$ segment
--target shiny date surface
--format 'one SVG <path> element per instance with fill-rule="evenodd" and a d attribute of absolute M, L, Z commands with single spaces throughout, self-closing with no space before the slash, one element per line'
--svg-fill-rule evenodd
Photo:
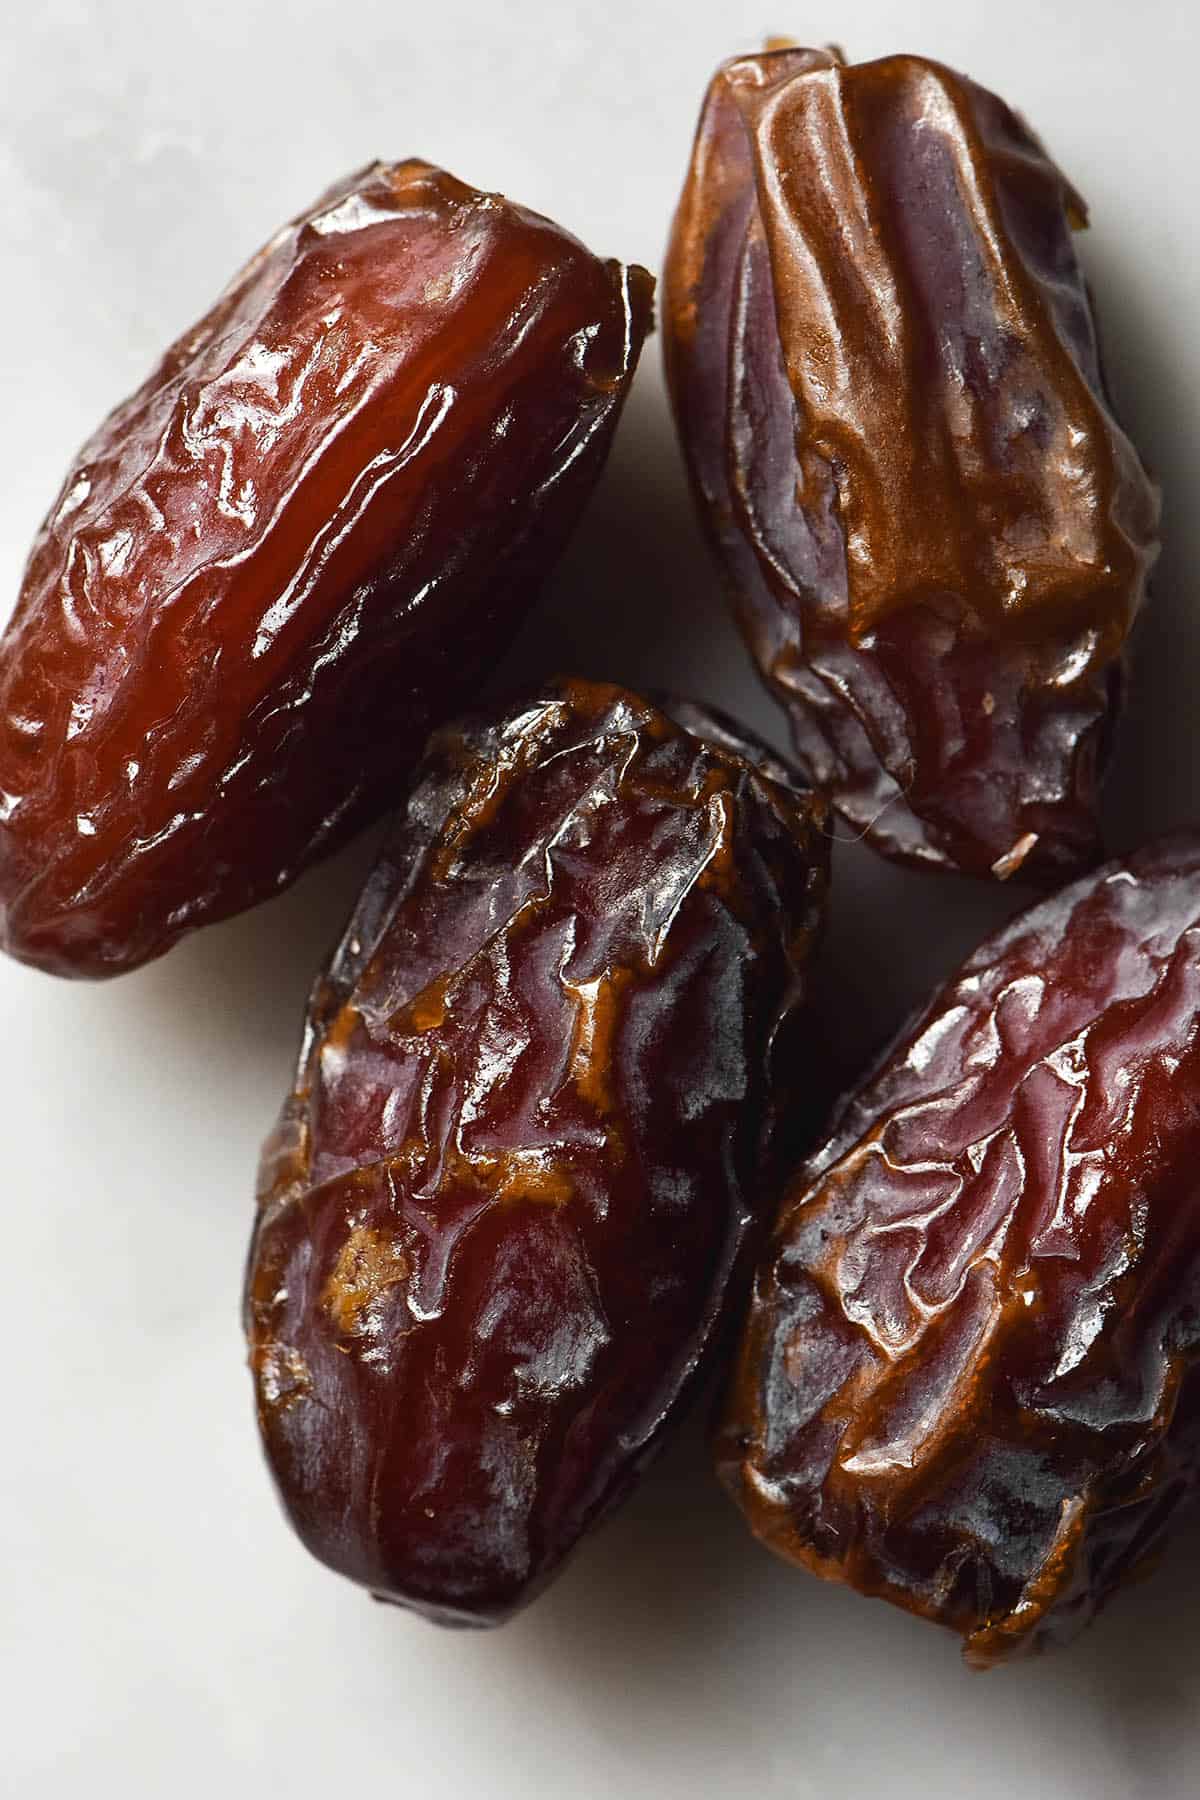
<path fill-rule="evenodd" d="M 431 728 L 470 696 L 517 626 L 599 470 L 649 321 L 651 278 L 599 260 L 553 223 L 418 161 L 372 166 L 333 189 L 274 238 L 80 452 L 30 557 L 17 610 L 0 645 L 0 941 L 11 953 L 60 974 L 101 976 L 131 968 L 166 949 L 185 931 L 263 900 L 391 802 Z"/>
<path fill-rule="evenodd" d="M 760 1272 L 717 1446 L 720 1472 L 759 1537 L 782 1556 L 960 1631 L 969 1661 L 982 1666 L 1070 1640 L 1123 1581 L 1143 1568 L 1198 1485 L 1200 1453 L 1200 835 L 1170 837 L 1065 889 L 982 944 L 844 1107 L 829 1139 L 791 1181 Z"/>
<path fill-rule="evenodd" d="M 782 49 L 726 63 L 709 88 L 664 270 L 664 348 L 676 417 L 701 514 L 722 562 L 739 621 L 769 686 L 787 710 L 802 767 L 875 848 L 905 861 L 987 875 L 1060 879 L 1097 859 L 1096 791 L 1121 690 L 1125 649 L 1157 547 L 1158 494 L 1110 410 L 1086 286 L 1071 241 L 1085 207 L 1029 130 L 997 97 L 940 65 L 908 55 L 847 67 L 834 52 Z"/>
<path fill-rule="evenodd" d="M 745 1290 L 747 1250 L 761 1239 L 776 1052 L 796 1028 L 803 970 L 824 904 L 826 809 L 771 757 L 698 707 L 678 707 L 677 718 L 617 688 L 558 682 L 509 715 L 476 719 L 436 734 L 401 819 L 313 996 L 295 1086 L 262 1162 L 259 1214 L 247 1276 L 246 1321 L 262 1437 L 287 1514 L 317 1557 L 377 1593 L 448 1623 L 495 1623 L 533 1595 L 586 1528 L 621 1498 L 678 1413 L 722 1327 L 730 1294 Z"/>

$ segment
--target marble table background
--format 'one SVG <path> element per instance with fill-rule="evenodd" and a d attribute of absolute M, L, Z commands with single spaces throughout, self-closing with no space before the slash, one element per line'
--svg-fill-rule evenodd
<path fill-rule="evenodd" d="M 354 1795 L 659 1800 L 696 1796 L 1190 1800 L 1200 1784 L 1200 1521 L 1070 1656 L 979 1678 L 964 1671 L 951 1638 L 786 1569 L 756 1547 L 711 1481 L 697 1423 L 548 1594 L 500 1635 L 446 1634 L 370 1601 L 311 1562 L 283 1526 L 258 1453 L 237 1320 L 256 1148 L 285 1087 L 306 987 L 371 854 L 364 841 L 270 906 L 194 938 L 162 962 L 107 988 L 71 987 L 9 965 L 0 969 L 0 1307 L 0 1790 L 22 1800 Z M 1117 847 L 1200 813 L 1200 750 L 1193 719 L 1200 653 L 1194 586 L 1200 565 L 1200 159 L 1195 152 L 1200 11 L 1182 0 L 892 4 L 645 0 L 637 6 L 348 0 L 44 0 L 0 6 L 0 391 L 0 614 L 15 595 L 27 545 L 76 444 L 263 237 L 337 175 L 373 157 L 418 153 L 561 219 L 598 251 L 658 264 L 702 89 L 716 60 L 775 31 L 840 40 L 856 58 L 909 48 L 963 67 L 1023 109 L 1092 203 L 1086 247 L 1123 415 L 1166 486 L 1168 540 L 1105 811 Z M 724 611 L 692 520 L 651 344 L 605 479 L 579 535 L 500 679 L 555 666 L 707 695 L 783 741 Z M 829 956 L 817 987 L 832 1069 L 849 1069 L 1019 896 L 896 872 L 840 846 Z"/>

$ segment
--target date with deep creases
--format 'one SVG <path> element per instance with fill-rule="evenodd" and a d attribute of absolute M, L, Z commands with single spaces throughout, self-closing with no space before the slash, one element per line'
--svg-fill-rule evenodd
<path fill-rule="evenodd" d="M 1158 495 L 1112 411 L 1071 228 L 1085 223 L 1084 204 L 1022 121 L 998 98 L 941 65 L 908 55 L 847 67 L 834 52 L 782 49 L 726 63 L 709 88 L 664 270 L 664 348 L 677 421 L 698 502 L 745 635 L 771 690 L 787 710 L 801 766 L 875 848 L 904 861 L 986 875 L 1061 879 L 1097 860 L 1096 791 L 1121 690 L 1124 652 L 1157 547 Z"/>
<path fill-rule="evenodd" d="M 652 283 L 644 271 L 601 262 L 556 224 L 418 161 L 374 165 L 340 184 L 276 235 L 82 449 L 35 543 L 14 617 L 0 643 L 0 945 L 57 974 L 109 976 L 159 955 L 186 931 L 263 900 L 393 802 L 431 728 L 468 700 L 513 633 L 597 476 L 649 322 Z"/>
<path fill-rule="evenodd" d="M 555 684 L 518 709 L 436 734 L 400 822 L 314 995 L 294 1089 L 263 1159 L 260 1210 L 247 1279 L 246 1320 L 262 1435 L 285 1508 L 315 1555 L 376 1593 L 446 1622 L 492 1624 L 532 1597 L 586 1528 L 620 1499 L 675 1418 L 747 1277 L 746 1252 L 761 1236 L 777 1057 L 793 1027 L 826 884 L 825 808 L 771 757 L 698 708 L 668 713 L 618 689 L 575 682 Z"/>
<path fill-rule="evenodd" d="M 1175 1515 L 1197 1490 L 1200 1464 L 1200 835 L 1174 836 L 1082 880 L 1020 917 L 977 950 L 845 1107 L 830 1138 L 790 1183 L 756 1287 L 717 1451 L 721 1473 L 756 1533 L 781 1555 L 962 1632 L 968 1660 L 981 1666 L 1067 1641 L 1158 1550 Z"/>

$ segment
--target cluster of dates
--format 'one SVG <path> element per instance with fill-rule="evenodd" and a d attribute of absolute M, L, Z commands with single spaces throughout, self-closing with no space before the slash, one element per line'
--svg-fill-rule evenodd
<path fill-rule="evenodd" d="M 696 498 L 750 648 L 792 723 L 796 769 L 707 709 L 568 678 L 456 724 L 527 609 L 598 475 L 651 318 L 651 277 L 596 258 L 551 222 L 417 161 L 367 168 L 279 232 L 83 449 L 38 537 L 0 654 L 0 940 L 13 955 L 63 975 L 107 975 L 138 966 L 194 928 L 260 901 L 385 809 L 396 822 L 311 1001 L 293 1089 L 263 1155 L 245 1316 L 263 1440 L 286 1509 L 314 1553 L 377 1594 L 451 1622 L 496 1622 L 534 1595 L 586 1529 L 623 1497 L 744 1314 L 717 1443 L 719 1471 L 758 1534 L 783 1556 L 953 1626 L 980 1664 L 1067 1638 L 1153 1549 L 1200 1477 L 1200 1213 L 1189 1182 L 1200 1126 L 1200 837 L 1182 836 L 1100 869 L 1095 799 L 1157 534 L 1157 493 L 1112 414 L 1073 236 L 1084 205 L 1022 122 L 995 97 L 933 62 L 781 48 L 729 62 L 710 85 L 667 258 L 663 335 L 670 387 Z M 841 1109 L 827 1141 L 797 1169 L 782 1150 L 797 1106 L 806 971 L 826 903 L 830 805 L 888 856 L 980 876 L 1076 879 L 981 947 Z"/>

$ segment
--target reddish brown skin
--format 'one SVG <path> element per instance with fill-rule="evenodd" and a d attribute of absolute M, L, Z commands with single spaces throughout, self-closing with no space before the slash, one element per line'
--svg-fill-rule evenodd
<path fill-rule="evenodd" d="M 678 426 L 698 504 L 745 635 L 768 685 L 787 710 L 801 764 L 858 833 L 889 857 L 981 875 L 1059 879 L 1097 860 L 1096 789 L 1122 680 L 1123 655 L 1157 548 L 1158 497 L 1107 400 L 1087 292 L 1071 241 L 1085 207 L 1024 124 L 996 97 L 940 65 L 906 55 L 848 68 L 835 53 L 788 48 L 736 59 L 719 70 L 708 92 L 664 270 L 664 357 Z"/>
<path fill-rule="evenodd" d="M 377 1594 L 448 1623 L 494 1624 L 537 1593 L 584 1531 L 622 1498 L 679 1413 L 749 1272 L 745 1257 L 760 1240 L 776 1051 L 795 1021 L 826 882 L 826 808 L 766 753 L 699 708 L 679 707 L 686 731 L 658 708 L 617 688 L 558 682 L 507 716 L 473 720 L 435 736 L 413 793 L 312 1002 L 294 1090 L 264 1154 L 245 1321 L 264 1445 L 287 1513 L 316 1556 Z"/>
<path fill-rule="evenodd" d="M 33 548 L 14 618 L 0 644 L 0 942 L 14 955 L 58 974 L 106 976 L 164 952 L 185 931 L 262 901 L 390 803 L 431 729 L 468 699 L 514 631 L 598 474 L 649 322 L 652 284 L 646 272 L 600 261 L 553 223 L 417 161 L 372 166 L 333 189 L 267 245 L 82 450 Z"/>
<path fill-rule="evenodd" d="M 1200 833 L 1169 838 L 1066 888 L 982 944 L 846 1106 L 829 1139 L 790 1182 L 756 1285 L 717 1448 L 720 1473 L 759 1537 L 782 1556 L 960 1631 L 969 1661 L 981 1667 L 1069 1641 L 1124 1581 L 1144 1568 L 1200 1479 Z"/>

